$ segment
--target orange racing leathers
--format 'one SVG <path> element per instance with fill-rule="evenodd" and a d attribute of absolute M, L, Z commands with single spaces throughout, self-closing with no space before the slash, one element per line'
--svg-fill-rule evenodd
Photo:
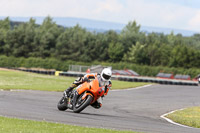
<path fill-rule="evenodd" d="M 106 81 L 102 80 L 101 76 L 99 75 L 101 74 L 86 74 L 85 76 L 77 78 L 67 90 L 70 91 L 72 91 L 74 88 L 87 81 L 91 81 L 90 80 L 95 78 L 96 76 L 99 82 L 99 86 L 104 88 L 105 89 L 104 92 L 105 92 L 104 95 L 107 95 L 108 92 L 111 88 L 112 84 L 110 80 Z M 99 108 L 102 106 L 102 97 L 100 97 L 96 102 L 92 104 L 93 107 L 98 109 Z"/>

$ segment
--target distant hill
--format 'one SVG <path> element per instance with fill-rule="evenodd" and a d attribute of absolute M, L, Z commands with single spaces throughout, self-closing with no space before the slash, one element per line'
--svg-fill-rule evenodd
<path fill-rule="evenodd" d="M 118 32 L 119 32 L 127 25 L 125 24 L 117 23 L 113 22 L 109 22 L 96 20 L 86 19 L 81 18 L 65 17 L 53 17 L 53 20 L 59 25 L 66 27 L 71 27 L 76 25 L 77 24 L 78 24 L 90 31 L 103 32 L 107 31 L 108 30 L 114 30 Z M 167 28 L 154 27 L 146 26 L 141 26 L 141 31 L 143 31 L 147 33 L 150 33 L 154 32 L 159 33 L 170 34 L 173 30 L 174 34 L 179 34 L 179 33 L 183 35 L 184 36 L 191 36 L 197 32 L 186 30 L 177 29 Z M 10 17 L 10 18 L 12 21 L 25 22 L 29 21 L 30 17 Z M 42 24 L 43 21 L 45 17 L 32 17 L 37 20 L 36 21 L 37 24 Z M 4 19 L 6 17 L 0 17 L 0 19 Z"/>

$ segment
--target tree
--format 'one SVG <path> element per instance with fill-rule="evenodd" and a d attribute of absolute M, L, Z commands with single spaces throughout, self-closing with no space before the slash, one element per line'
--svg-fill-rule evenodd
<path fill-rule="evenodd" d="M 138 42 L 137 41 L 136 45 L 132 45 L 129 49 L 129 51 L 125 54 L 124 55 L 123 60 L 128 62 L 141 64 L 145 64 L 149 61 L 145 60 L 147 59 L 145 53 L 144 54 L 144 50 L 146 46 L 147 45 L 143 45 Z"/>
<path fill-rule="evenodd" d="M 0 20 L 0 54 L 5 54 L 4 49 L 4 48 L 6 44 L 6 38 L 7 34 L 10 29 L 10 21 L 8 17 L 3 20 Z"/>
<path fill-rule="evenodd" d="M 90 49 L 92 50 L 94 54 L 93 53 L 93 58 L 94 60 L 103 61 L 108 61 L 109 59 L 108 51 L 108 47 L 109 41 L 112 41 L 107 37 L 109 36 L 107 36 L 103 33 L 99 33 L 95 35 L 95 39 L 93 44 L 91 45 L 94 45 L 94 49 Z"/>
<path fill-rule="evenodd" d="M 74 26 L 76 27 L 66 29 L 59 37 L 56 44 L 56 55 L 60 57 L 63 60 L 69 59 L 72 60 L 79 61 L 84 52 L 84 49 L 87 49 L 87 45 L 86 47 L 85 43 L 87 40 L 87 35 L 88 35 L 86 30 L 82 28 L 78 25 Z"/>
<path fill-rule="evenodd" d="M 34 40 L 35 34 L 35 29 L 36 23 L 35 25 L 35 20 L 31 18 L 28 23 L 24 23 L 18 26 L 15 26 L 13 30 L 11 30 L 7 33 L 6 40 L 6 44 L 4 48 L 4 52 L 5 52 L 7 56 L 11 56 L 22 57 L 29 57 L 29 54 L 32 50 L 33 49 L 32 44 Z"/>
<path fill-rule="evenodd" d="M 123 29 L 120 35 L 121 35 L 121 39 L 125 49 L 125 52 L 127 52 L 130 46 L 131 47 L 132 45 L 136 45 L 136 42 L 144 42 L 145 38 L 145 34 L 141 32 L 140 31 L 140 25 L 137 25 L 136 21 L 132 21 L 134 22 L 129 22 Z"/>
<path fill-rule="evenodd" d="M 169 66 L 178 67 L 190 68 L 193 67 L 199 67 L 200 63 L 199 59 L 198 58 L 200 57 L 199 54 L 200 52 L 195 50 L 195 49 L 189 47 L 185 45 L 176 45 L 173 49 L 171 53 L 170 59 Z"/>
<path fill-rule="evenodd" d="M 122 43 L 117 42 L 117 43 L 112 42 L 110 43 L 109 44 L 108 53 L 111 61 L 116 62 L 118 62 L 122 60 L 123 56 L 124 48 L 122 44 Z"/>
<path fill-rule="evenodd" d="M 34 46 L 35 46 L 32 53 L 31 52 L 32 56 L 40 57 L 44 58 L 53 56 L 54 54 L 55 56 L 55 50 L 57 38 L 58 38 L 60 34 L 64 32 L 64 28 L 58 26 L 53 20 L 50 16 L 49 16 L 45 18 L 41 26 L 38 26 L 40 27 L 36 29 L 36 35 L 34 39 Z"/>
<path fill-rule="evenodd" d="M 122 60 L 126 62 L 155 66 L 160 66 L 158 65 L 173 67 L 183 67 L 187 68 L 198 67 L 200 66 L 200 34 L 195 34 L 190 37 L 185 37 L 180 34 L 174 35 L 173 31 L 170 35 L 165 35 L 162 33 L 150 33 L 146 34 L 140 31 L 140 25 L 137 24 L 136 21 L 130 22 L 124 27 L 121 33 L 111 30 L 103 33 L 97 32 L 90 32 L 78 25 L 68 28 L 59 26 L 54 22 L 52 18 L 48 16 L 43 21 L 42 25 L 37 25 L 32 17 L 28 22 L 13 22 L 8 19 L 0 20 L 0 54 L 2 55 L 20 57 L 39 57 L 46 58 L 51 57 L 64 60 L 69 60 L 86 62 L 99 61 L 106 61 L 119 62 Z"/>

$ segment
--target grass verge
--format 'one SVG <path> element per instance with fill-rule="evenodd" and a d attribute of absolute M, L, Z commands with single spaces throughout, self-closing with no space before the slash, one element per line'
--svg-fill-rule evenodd
<path fill-rule="evenodd" d="M 200 107 L 190 107 L 192 108 L 188 108 L 183 110 L 177 111 L 173 113 L 166 116 L 168 118 L 172 120 L 177 123 L 179 123 L 183 125 L 186 125 L 191 127 L 200 128 Z"/>
<path fill-rule="evenodd" d="M 40 90 L 47 91 L 63 91 L 76 79 L 73 77 L 60 77 L 45 75 L 30 73 L 18 71 L 2 70 L 0 70 L 0 89 L 6 89 L 4 90 L 15 89 Z M 136 133 L 137 132 L 127 131 L 120 131 L 108 129 L 95 128 L 91 128 L 76 126 L 62 124 L 49 122 L 41 121 L 24 120 L 20 119 L 3 117 L 0 116 L 0 133 L 81 133 L 132 133 Z M 113 81 L 113 89 L 122 89 L 135 87 L 143 85 L 146 85 L 146 83 L 137 83 L 131 82 L 117 81 Z"/>
<path fill-rule="evenodd" d="M 95 128 L 91 128 L 76 126 L 62 124 L 56 123 L 47 122 L 43 121 L 42 122 L 38 121 L 26 120 L 18 119 L 14 118 L 0 117 L 0 132 L 3 133 L 135 133 L 137 132 L 127 131 L 120 131 L 107 129 Z"/>
<path fill-rule="evenodd" d="M 4 70 L 0 70 L 0 89 L 8 90 L 11 89 L 15 89 L 34 90 L 53 91 L 64 91 L 67 87 L 71 85 L 71 83 L 77 78 L 73 77 L 69 77 L 53 76 L 37 74 L 25 72 L 17 71 Z M 112 89 L 121 89 L 132 88 L 149 84 L 150 83 L 128 82 L 122 81 L 112 80 Z"/>

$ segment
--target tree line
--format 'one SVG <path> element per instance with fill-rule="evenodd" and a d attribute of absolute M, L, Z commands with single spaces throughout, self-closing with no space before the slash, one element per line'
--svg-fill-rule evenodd
<path fill-rule="evenodd" d="M 70 60 L 75 61 L 88 62 L 99 61 L 116 63 L 119 62 L 132 63 L 142 65 L 175 67 L 192 68 L 200 66 L 200 34 L 195 34 L 189 37 L 182 36 L 180 33 L 176 35 L 172 33 L 168 35 L 161 33 L 146 33 L 140 30 L 140 26 L 134 21 L 130 22 L 124 27 L 120 33 L 113 30 L 110 30 L 103 33 L 97 32 L 90 32 L 78 25 L 71 27 L 63 27 L 56 24 L 50 16 L 46 17 L 41 25 L 36 24 L 35 20 L 31 18 L 28 22 L 14 24 L 8 17 L 3 20 L 0 20 L 0 55 L 4 55 L 8 57 L 23 57 L 27 58 L 31 57 L 50 58 L 55 58 L 62 61 Z"/>

